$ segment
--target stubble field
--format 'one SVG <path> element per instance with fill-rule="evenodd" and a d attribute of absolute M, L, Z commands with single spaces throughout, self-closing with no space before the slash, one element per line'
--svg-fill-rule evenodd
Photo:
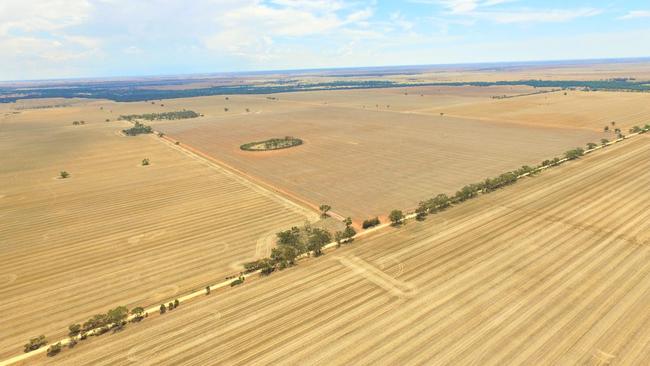
<path fill-rule="evenodd" d="M 258 96 L 231 96 L 228 101 L 223 98 L 196 98 L 194 107 L 206 116 L 195 120 L 158 122 L 155 127 L 177 140 L 282 190 L 287 191 L 314 205 L 329 203 L 337 213 L 359 220 L 376 215 L 384 215 L 392 209 L 411 209 L 420 201 L 439 193 L 453 193 L 462 186 L 518 168 L 525 164 L 532 165 L 563 154 L 566 150 L 612 136 L 595 129 L 585 129 L 569 120 L 560 128 L 529 123 L 511 123 L 506 120 L 454 117 L 444 113 L 427 111 L 428 105 L 443 110 L 449 108 L 470 109 L 476 104 L 489 102 L 498 91 L 468 88 L 441 90 L 433 88 L 376 90 L 361 92 L 355 98 L 350 91 L 295 93 L 276 95 L 277 101 Z M 271 152 L 244 152 L 238 147 L 243 143 L 293 135 L 304 140 L 305 144 L 295 148 Z M 372 101 L 393 100 L 393 104 L 379 104 Z M 178 106 L 188 104 L 183 100 L 169 102 Z M 525 88 L 512 93 L 530 92 Z M 228 112 L 223 111 L 224 105 L 230 105 Z"/>
<path fill-rule="evenodd" d="M 67 326 L 118 305 L 138 306 L 153 305 L 240 271 L 242 262 L 269 255 L 276 231 L 314 219 L 317 215 L 219 168 L 193 158 L 152 136 L 124 137 L 117 132 L 129 124 L 120 122 L 104 122 L 107 111 L 85 104 L 79 106 L 49 109 L 22 110 L 16 115 L 6 109 L 0 115 L 0 248 L 2 255 L 0 274 L 0 356 L 5 357 L 22 352 L 22 345 L 30 338 L 43 333 L 53 340 L 65 335 Z M 68 179 L 56 179 L 62 169 L 72 174 Z M 73 127 L 70 122 L 84 118 L 88 124 Z M 149 167 L 140 165 L 143 158 L 151 159 Z"/>
<path fill-rule="evenodd" d="M 524 364 L 528 365 L 575 364 L 647 365 L 650 361 L 650 190 L 650 138 L 641 136 L 485 196 L 431 217 L 422 223 L 410 222 L 403 228 L 388 230 L 264 279 L 248 283 L 221 296 L 214 296 L 184 305 L 178 310 L 130 327 L 122 334 L 100 337 L 46 361 L 52 364 L 143 365 L 262 364 L 478 364 L 485 365 Z"/>

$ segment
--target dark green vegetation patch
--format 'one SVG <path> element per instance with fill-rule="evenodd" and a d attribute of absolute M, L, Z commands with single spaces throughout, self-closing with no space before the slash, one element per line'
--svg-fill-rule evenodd
<path fill-rule="evenodd" d="M 283 149 L 292 147 L 297 146 L 303 144 L 303 141 L 301 139 L 289 136 L 282 138 L 273 138 L 268 140 L 256 142 L 252 142 L 244 144 L 240 146 L 241 149 L 247 151 L 265 151 Z"/>
<path fill-rule="evenodd" d="M 159 113 L 153 113 L 137 115 L 138 114 L 128 115 L 121 115 L 118 120 L 124 120 L 131 121 L 139 119 L 151 121 L 156 120 L 169 120 L 186 119 L 197 118 L 201 115 L 191 110 L 182 110 L 184 111 L 179 111 Z"/>

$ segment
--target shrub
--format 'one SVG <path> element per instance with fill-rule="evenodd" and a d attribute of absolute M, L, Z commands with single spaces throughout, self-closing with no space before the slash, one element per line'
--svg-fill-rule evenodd
<path fill-rule="evenodd" d="M 362 224 L 362 228 L 365 229 L 367 229 L 376 226 L 380 224 L 380 221 L 378 217 L 374 217 L 374 218 L 364 220 Z"/>
<path fill-rule="evenodd" d="M 245 277 L 240 275 L 239 277 L 230 283 L 231 288 L 232 287 L 243 284 L 245 280 Z"/>
<path fill-rule="evenodd" d="M 60 173 L 60 177 L 61 179 L 65 179 L 69 177 L 71 175 L 66 171 L 61 171 Z"/>

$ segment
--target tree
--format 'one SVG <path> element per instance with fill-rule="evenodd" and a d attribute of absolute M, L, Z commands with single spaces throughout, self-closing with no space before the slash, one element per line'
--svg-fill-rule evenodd
<path fill-rule="evenodd" d="M 420 202 L 418 206 L 415 211 L 417 220 L 420 221 L 424 220 L 428 213 L 428 208 L 426 202 Z"/>
<path fill-rule="evenodd" d="M 349 241 L 356 235 L 356 231 L 352 226 L 348 226 L 344 229 L 343 233 L 343 237 Z"/>
<path fill-rule="evenodd" d="M 314 228 L 311 232 L 308 239 L 308 249 L 314 252 L 315 255 L 318 256 L 322 255 L 322 247 L 328 243 L 332 241 L 331 235 L 328 231 L 318 228 Z"/>
<path fill-rule="evenodd" d="M 328 217 L 328 216 L 327 212 L 331 210 L 331 206 L 324 204 L 323 204 L 319 206 L 319 210 L 321 211 L 321 217 L 324 218 Z"/>
<path fill-rule="evenodd" d="M 340 247 L 342 243 L 343 238 L 344 240 L 344 235 L 342 231 L 336 231 L 334 237 L 335 240 L 337 244 L 337 247 Z"/>
<path fill-rule="evenodd" d="M 87 332 L 100 327 L 104 326 L 107 322 L 107 315 L 105 314 L 96 314 L 87 321 L 82 325 L 82 331 Z"/>
<path fill-rule="evenodd" d="M 44 335 L 40 335 L 40 336 L 33 338 L 31 338 L 27 344 L 25 344 L 24 348 L 24 352 L 27 353 L 35 350 L 47 344 L 47 341 Z"/>
<path fill-rule="evenodd" d="M 111 324 L 114 326 L 120 327 L 124 324 L 129 312 L 128 308 L 124 306 L 119 306 L 115 308 L 108 311 L 106 315 L 106 324 Z"/>
<path fill-rule="evenodd" d="M 169 302 L 168 306 L 168 310 L 172 310 L 176 307 L 175 306 L 173 302 Z"/>
<path fill-rule="evenodd" d="M 587 144 L 587 148 L 590 150 L 593 149 L 598 146 L 596 143 L 591 142 Z"/>
<path fill-rule="evenodd" d="M 47 349 L 47 355 L 48 357 L 52 357 L 61 352 L 62 346 L 60 342 L 57 343 L 52 345 Z"/>
<path fill-rule="evenodd" d="M 283 269 L 295 264 L 295 259 L 298 254 L 296 248 L 286 245 L 281 245 L 271 250 L 271 260 L 275 263 L 277 263 L 279 269 Z"/>
<path fill-rule="evenodd" d="M 174 307 L 176 308 L 180 305 L 180 301 L 177 299 L 175 299 L 174 302 Z"/>
<path fill-rule="evenodd" d="M 352 224 L 352 219 L 349 217 L 346 218 L 342 221 L 346 227 L 350 227 Z"/>
<path fill-rule="evenodd" d="M 577 149 L 570 150 L 565 153 L 565 158 L 569 160 L 574 160 L 578 158 L 583 155 L 584 155 L 584 150 L 580 148 L 575 148 Z"/>
<path fill-rule="evenodd" d="M 81 331 L 81 325 L 76 323 L 74 324 L 72 324 L 69 326 L 69 330 L 68 334 L 70 338 L 76 337 Z"/>
<path fill-rule="evenodd" d="M 167 310 L 166 306 L 164 305 L 166 304 L 161 304 L 160 307 L 160 314 L 165 314 Z"/>
<path fill-rule="evenodd" d="M 148 166 L 150 164 L 150 160 L 147 158 L 146 158 L 142 160 L 142 166 Z"/>
<path fill-rule="evenodd" d="M 378 217 L 374 217 L 374 218 L 364 220 L 362 224 L 362 228 L 364 229 L 368 229 L 369 228 L 380 224 L 380 221 Z"/>
<path fill-rule="evenodd" d="M 145 313 L 144 308 L 140 307 L 137 307 L 131 310 L 131 314 L 134 316 L 133 320 L 137 322 L 138 321 L 142 320 L 142 317 L 143 319 Z"/>
<path fill-rule="evenodd" d="M 393 226 L 396 226 L 402 223 L 403 218 L 404 220 L 404 215 L 402 211 L 400 210 L 395 209 L 390 212 L 389 217 L 390 220 Z"/>
<path fill-rule="evenodd" d="M 602 139 L 601 140 L 601 144 L 603 147 L 606 146 L 609 142 L 609 140 L 604 138 Z"/>
<path fill-rule="evenodd" d="M 603 132 L 608 132 L 609 130 L 609 126 L 604 126 L 603 130 L 605 131 Z"/>
<path fill-rule="evenodd" d="M 60 177 L 61 179 L 65 179 L 69 177 L 71 175 L 66 171 L 61 171 L 60 173 Z"/>
<path fill-rule="evenodd" d="M 211 291 L 210 286 L 207 286 L 205 287 L 206 295 L 209 295 Z"/>

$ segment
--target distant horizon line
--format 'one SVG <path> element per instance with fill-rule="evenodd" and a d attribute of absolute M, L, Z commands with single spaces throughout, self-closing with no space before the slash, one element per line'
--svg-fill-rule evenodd
<path fill-rule="evenodd" d="M 394 70 L 404 71 L 409 70 L 420 70 L 428 68 L 459 67 L 465 67 L 469 68 L 476 67 L 505 66 L 513 67 L 517 66 L 566 65 L 566 66 L 604 62 L 611 63 L 628 63 L 650 61 L 650 56 L 640 56 L 638 57 L 601 58 L 532 60 L 516 61 L 469 62 L 463 63 L 415 64 L 372 66 L 351 66 L 312 68 L 297 68 L 258 70 L 228 71 L 222 72 L 201 72 L 182 74 L 158 74 L 111 76 L 96 76 L 61 78 L 31 79 L 0 80 L 0 87 L 4 84 L 52 82 L 76 82 L 89 81 L 94 82 L 125 81 L 141 79 L 195 80 L 233 76 L 271 75 L 275 74 L 298 75 L 308 75 L 312 73 L 320 73 L 348 71 L 349 72 L 367 70 L 367 71 Z M 354 72 L 344 76 L 355 76 Z"/>

